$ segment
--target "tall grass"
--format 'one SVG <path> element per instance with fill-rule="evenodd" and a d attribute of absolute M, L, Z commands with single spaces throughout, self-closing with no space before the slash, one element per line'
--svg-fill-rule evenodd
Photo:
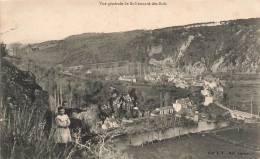
<path fill-rule="evenodd" d="M 7 159 L 45 159 L 55 159 L 60 158 L 64 159 L 75 158 L 106 158 L 104 159 L 123 158 L 119 151 L 115 150 L 111 141 L 111 136 L 110 138 L 104 133 L 95 133 L 97 134 L 95 142 L 89 141 L 83 145 L 84 144 L 72 144 L 61 151 L 60 150 L 57 144 L 55 144 L 53 136 L 54 132 L 54 129 L 51 130 L 50 134 L 47 135 L 44 130 L 44 117 L 43 112 L 37 112 L 37 108 L 32 108 L 26 107 L 23 109 L 10 109 L 1 102 L 0 107 L 1 115 L 0 113 L 1 139 L 1 154 L 2 158 Z"/>
<path fill-rule="evenodd" d="M 0 108 L 1 114 L 1 120 L 0 124 L 1 128 L 1 154 L 3 158 L 17 158 L 21 159 L 26 158 L 58 158 L 55 151 L 55 143 L 53 142 L 52 135 L 48 137 L 44 132 L 43 125 L 44 127 L 43 112 L 37 112 L 36 107 L 30 108 L 25 106 L 24 109 L 11 109 L 6 106 L 1 102 Z"/>

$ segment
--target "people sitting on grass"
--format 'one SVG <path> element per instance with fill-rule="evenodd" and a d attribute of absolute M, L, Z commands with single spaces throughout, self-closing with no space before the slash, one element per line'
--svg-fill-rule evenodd
<path fill-rule="evenodd" d="M 119 127 L 115 118 L 114 117 L 114 116 L 110 117 L 111 118 L 106 117 L 106 118 L 103 125 L 102 124 L 102 129 L 105 130 L 107 130 L 109 128 L 115 128 Z"/>

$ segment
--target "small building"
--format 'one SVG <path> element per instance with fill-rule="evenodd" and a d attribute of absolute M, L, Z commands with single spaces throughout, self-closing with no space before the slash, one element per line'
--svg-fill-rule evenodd
<path fill-rule="evenodd" d="M 72 73 L 68 70 L 65 70 L 63 73 L 67 75 L 70 75 L 71 77 Z"/>
<path fill-rule="evenodd" d="M 168 114 L 172 114 L 174 112 L 174 108 L 171 106 L 166 106 L 168 107 L 163 107 L 157 108 L 151 112 L 151 116 L 163 115 Z"/>
<path fill-rule="evenodd" d="M 151 112 L 151 116 L 155 116 L 159 115 L 160 111 L 159 112 L 159 108 L 157 108 Z"/>
<path fill-rule="evenodd" d="M 210 94 L 210 93 L 206 88 L 203 90 L 201 90 L 201 94 L 204 96 L 209 96 Z"/>
<path fill-rule="evenodd" d="M 195 122 L 198 122 L 199 121 L 199 117 L 197 113 L 193 118 L 194 123 Z"/>
<path fill-rule="evenodd" d="M 185 108 L 193 106 L 192 105 L 192 103 L 190 99 L 188 98 L 181 98 L 183 99 L 179 99 L 178 102 L 179 103 L 181 104 L 182 108 Z"/>
<path fill-rule="evenodd" d="M 195 81 L 197 82 L 193 81 L 192 85 L 195 86 L 203 86 L 204 84 L 204 82 L 198 81 L 200 82 Z"/>
<path fill-rule="evenodd" d="M 207 106 L 211 103 L 213 103 L 213 97 L 207 96 L 206 95 L 205 100 L 203 104 L 205 106 Z"/>
<path fill-rule="evenodd" d="M 69 67 L 70 70 L 77 71 L 81 70 L 83 67 L 83 65 L 79 65 L 77 66 L 73 66 Z"/>
<path fill-rule="evenodd" d="M 175 111 L 174 110 L 172 106 L 166 106 L 168 107 L 163 107 L 159 108 L 159 112 L 161 112 L 158 114 L 162 115 L 167 114 L 171 114 Z"/>
<path fill-rule="evenodd" d="M 181 81 L 176 81 L 175 84 L 176 87 L 183 88 L 184 89 L 189 87 L 189 85 Z"/>
<path fill-rule="evenodd" d="M 179 112 L 180 111 L 182 107 L 180 103 L 179 104 L 177 99 L 176 102 L 177 103 L 173 103 L 173 107 L 176 112 Z"/>
<path fill-rule="evenodd" d="M 127 76 L 123 75 L 125 76 L 120 76 L 119 79 L 120 81 L 124 81 L 136 83 L 136 78 L 131 76 Z"/>
<path fill-rule="evenodd" d="M 213 88 L 217 87 L 217 83 L 215 81 L 211 82 L 205 81 L 204 83 L 205 85 L 211 87 L 209 88 Z"/>
<path fill-rule="evenodd" d="M 175 101 L 177 102 L 173 103 L 173 107 L 176 112 L 180 112 L 181 109 L 185 109 L 189 107 L 192 107 L 192 103 L 189 98 L 184 98 L 180 99 Z"/>

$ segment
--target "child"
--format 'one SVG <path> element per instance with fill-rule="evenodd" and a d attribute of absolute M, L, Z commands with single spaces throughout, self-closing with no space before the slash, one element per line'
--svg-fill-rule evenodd
<path fill-rule="evenodd" d="M 71 123 L 69 127 L 71 132 L 72 138 L 76 143 L 81 143 L 81 132 L 82 124 L 81 120 L 77 118 L 78 112 L 76 110 L 72 110 L 71 117 L 70 122 L 71 120 Z"/>
<path fill-rule="evenodd" d="M 59 146 L 65 147 L 66 143 L 70 142 L 72 141 L 69 128 L 68 128 L 70 124 L 70 122 L 69 117 L 65 114 L 63 113 L 65 113 L 65 109 L 62 107 L 58 107 L 58 111 L 59 115 L 55 118 L 55 122 L 57 126 L 57 128 L 55 132 L 54 137 L 55 142 L 59 144 Z"/>

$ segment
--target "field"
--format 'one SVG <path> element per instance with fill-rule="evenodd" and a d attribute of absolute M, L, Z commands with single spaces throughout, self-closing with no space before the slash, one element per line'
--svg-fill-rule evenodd
<path fill-rule="evenodd" d="M 156 158 L 170 159 L 174 158 L 179 159 L 185 158 L 200 159 L 216 159 L 220 158 L 237 159 L 255 159 L 259 157 L 257 153 L 252 150 L 246 148 L 235 146 L 226 142 L 217 140 L 209 135 L 202 136 L 201 134 L 196 134 L 189 136 L 191 137 L 186 136 L 179 138 L 167 140 L 163 142 L 159 142 L 149 145 L 142 147 L 135 147 L 129 148 L 126 152 L 130 158 L 139 159 L 158 159 Z"/>
<path fill-rule="evenodd" d="M 216 134 L 225 137 L 229 139 L 237 141 L 254 145 L 259 146 L 260 146 L 260 128 L 246 128 L 238 131 L 237 129 L 231 129 L 219 132 Z"/>
<path fill-rule="evenodd" d="M 224 79 L 222 80 L 230 81 L 229 85 L 225 86 L 224 91 L 228 98 L 225 100 L 225 104 L 230 106 L 230 108 L 248 112 L 250 113 L 251 111 L 250 107 L 251 105 L 251 99 L 252 101 L 252 110 L 253 114 L 258 114 L 260 103 L 259 93 L 260 91 L 260 75 L 255 74 L 253 75 L 232 75 L 231 79 L 222 78 Z"/>

